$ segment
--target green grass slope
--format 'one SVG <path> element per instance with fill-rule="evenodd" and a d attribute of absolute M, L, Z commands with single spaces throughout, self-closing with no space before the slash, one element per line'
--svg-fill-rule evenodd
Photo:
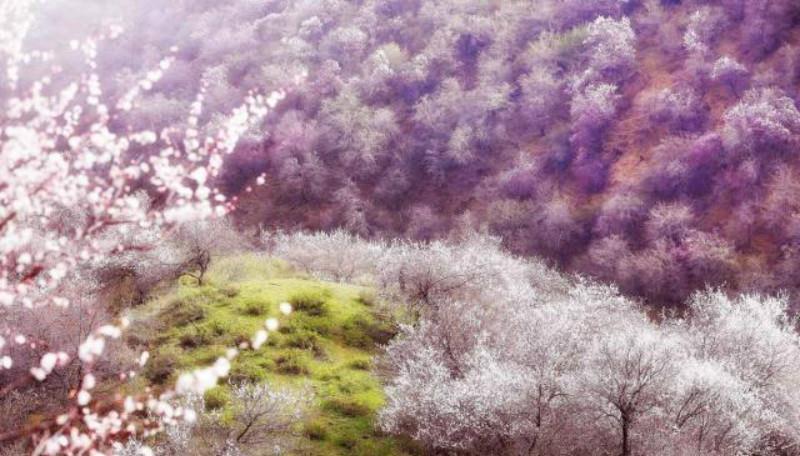
<path fill-rule="evenodd" d="M 182 280 L 175 287 L 136 312 L 129 343 L 150 350 L 152 356 L 143 373 L 142 386 L 168 384 L 183 370 L 211 364 L 228 349 L 250 339 L 269 317 L 279 318 L 281 326 L 258 351 L 243 351 L 232 363 L 230 381 L 268 382 L 279 387 L 312 388 L 314 398 L 307 422 L 297 424 L 302 437 L 297 455 L 403 455 L 416 453 L 412 444 L 381 433 L 375 426 L 376 411 L 383 405 L 384 397 L 378 380 L 371 371 L 372 360 L 380 344 L 387 342 L 394 334 L 394 325 L 375 311 L 371 290 L 363 287 L 316 281 L 301 277 L 279 262 L 254 256 L 222 259 L 212 270 L 205 284 L 200 287 L 191 280 Z M 206 407 L 225 407 L 228 385 L 224 383 L 206 394 Z M 288 316 L 279 315 L 278 304 L 285 301 L 292 303 L 295 311 Z"/>

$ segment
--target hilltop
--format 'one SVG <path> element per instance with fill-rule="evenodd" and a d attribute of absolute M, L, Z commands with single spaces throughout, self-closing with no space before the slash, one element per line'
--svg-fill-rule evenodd
<path fill-rule="evenodd" d="M 227 382 L 205 393 L 205 411 L 230 414 L 231 387 L 243 383 L 266 384 L 273 390 L 300 394 L 309 402 L 303 405 L 302 418 L 271 438 L 288 446 L 290 455 L 415 455 L 412 443 L 385 435 L 375 427 L 376 412 L 385 402 L 380 382 L 373 372 L 373 355 L 397 332 L 394 323 L 375 308 L 374 291 L 365 287 L 314 280 L 294 271 L 280 261 L 251 255 L 221 259 L 213 268 L 203 286 L 186 277 L 134 312 L 134 322 L 128 341 L 132 347 L 149 349 L 151 356 L 139 385 L 155 386 L 174 383 L 178 373 L 211 364 L 230 348 L 250 339 L 268 317 L 280 317 L 281 326 L 260 349 L 244 352 L 234 360 Z M 285 318 L 278 312 L 278 305 L 283 302 L 293 303 L 294 312 Z"/>

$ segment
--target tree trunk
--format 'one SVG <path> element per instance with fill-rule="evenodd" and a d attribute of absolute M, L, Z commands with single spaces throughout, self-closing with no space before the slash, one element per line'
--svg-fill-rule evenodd
<path fill-rule="evenodd" d="M 622 451 L 621 456 L 630 456 L 629 430 L 630 422 L 627 413 L 623 413 L 621 418 L 622 432 Z"/>

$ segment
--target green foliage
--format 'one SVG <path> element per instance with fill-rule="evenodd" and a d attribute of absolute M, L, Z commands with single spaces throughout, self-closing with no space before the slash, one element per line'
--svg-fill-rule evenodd
<path fill-rule="evenodd" d="M 205 366 L 213 364 L 219 357 L 224 356 L 227 349 L 226 345 L 208 345 L 188 350 L 184 350 L 184 354 L 181 358 L 182 360 L 181 364 L 188 366 Z"/>
<path fill-rule="evenodd" d="M 348 417 L 359 417 L 369 415 L 371 412 L 371 408 L 355 399 L 349 398 L 342 398 L 336 397 L 325 402 L 324 407 L 327 409 Z"/>
<path fill-rule="evenodd" d="M 371 385 L 367 382 L 365 382 L 363 376 L 355 376 L 351 375 L 346 371 L 341 371 L 341 375 L 338 376 L 335 386 L 338 393 L 348 396 L 370 391 Z M 337 397 L 342 396 L 337 394 Z"/>
<path fill-rule="evenodd" d="M 161 311 L 161 321 L 170 326 L 184 326 L 190 323 L 202 320 L 206 315 L 205 309 L 199 304 L 188 298 L 175 298 Z"/>
<path fill-rule="evenodd" d="M 320 357 L 324 356 L 325 353 L 320 336 L 317 333 L 305 330 L 302 330 L 288 335 L 284 338 L 283 347 L 296 348 L 313 352 L 315 356 Z"/>
<path fill-rule="evenodd" d="M 308 374 L 309 372 L 308 362 L 302 354 L 294 351 L 279 355 L 275 360 L 276 368 L 277 372 L 285 374 L 294 375 Z"/>
<path fill-rule="evenodd" d="M 229 403 L 230 396 L 226 388 L 220 387 L 219 386 L 208 390 L 204 394 L 205 409 L 209 411 L 221 409 Z"/>
<path fill-rule="evenodd" d="M 267 314 L 272 306 L 272 303 L 264 301 L 248 299 L 242 304 L 240 308 L 240 312 L 244 315 L 251 316 L 262 316 Z"/>
<path fill-rule="evenodd" d="M 368 359 L 357 359 L 352 361 L 348 364 L 348 368 L 349 367 L 356 370 L 362 370 L 367 371 L 371 369 L 372 365 L 371 361 Z"/>
<path fill-rule="evenodd" d="M 276 269 L 261 263 L 270 261 L 246 256 L 240 265 L 233 259 L 220 259 L 224 272 L 209 270 L 209 284 L 198 288 L 193 282 L 180 285 L 172 293 L 137 309 L 155 319 L 129 332 L 140 335 L 135 342 L 150 351 L 152 356 L 143 376 L 152 384 L 164 384 L 174 379 L 180 370 L 210 365 L 230 347 L 249 340 L 257 329 L 262 328 L 266 317 L 278 317 L 281 325 L 279 331 L 271 333 L 266 344 L 257 351 L 243 351 L 233 360 L 229 377 L 205 396 L 208 407 L 228 414 L 230 386 L 244 381 L 271 382 L 287 387 L 310 385 L 315 393 L 310 419 L 298 426 L 304 454 L 312 456 L 373 455 L 399 456 L 409 454 L 408 445 L 395 437 L 376 434 L 375 413 L 384 401 L 379 381 L 369 371 L 374 350 L 383 320 L 375 317 L 367 303 L 374 295 L 364 288 L 338 284 L 331 284 L 282 276 L 276 279 Z M 278 314 L 277 303 L 298 298 L 313 304 L 287 316 Z M 252 303 L 266 303 L 258 312 L 244 312 Z M 367 329 L 368 334 L 360 338 L 357 333 Z M 227 288 L 239 290 L 237 294 L 225 292 Z M 350 345 L 344 339 L 363 342 Z"/>
<path fill-rule="evenodd" d="M 226 297 L 233 298 L 239 295 L 240 289 L 236 286 L 231 284 L 227 284 L 219 288 L 219 292 Z"/>
<path fill-rule="evenodd" d="M 372 315 L 356 314 L 344 322 L 339 330 L 339 334 L 343 342 L 350 346 L 367 349 L 372 348 L 377 345 L 382 345 L 388 343 L 397 333 L 397 328 L 393 323 L 383 318 Z"/>
<path fill-rule="evenodd" d="M 204 327 L 195 327 L 179 335 L 179 343 L 181 347 L 185 349 L 190 348 L 195 348 L 209 344 L 212 342 L 213 338 L 212 334 Z"/>
<path fill-rule="evenodd" d="M 161 385 L 167 382 L 179 365 L 179 359 L 177 353 L 173 350 L 164 349 L 158 352 L 149 360 L 144 369 L 143 374 L 150 382 L 157 385 Z"/>
<path fill-rule="evenodd" d="M 239 384 L 247 382 L 256 383 L 263 382 L 266 378 L 266 370 L 261 366 L 251 363 L 235 363 L 233 366 L 229 375 L 229 381 L 234 384 Z"/>
<path fill-rule="evenodd" d="M 209 332 L 215 336 L 219 337 L 228 334 L 232 331 L 232 327 L 230 322 L 219 319 L 213 319 L 207 322 L 206 327 Z"/>
<path fill-rule="evenodd" d="M 324 422 L 320 419 L 316 419 L 306 423 L 304 427 L 304 435 L 311 440 L 319 441 L 326 440 L 328 436 L 328 431 L 326 426 Z"/>
<path fill-rule="evenodd" d="M 296 312 L 292 314 L 287 322 L 279 328 L 279 332 L 283 334 L 292 334 L 297 332 L 308 331 L 314 332 L 322 336 L 328 336 L 331 332 L 332 320 L 325 317 L 311 317 L 303 313 Z"/>
<path fill-rule="evenodd" d="M 327 302 L 329 294 L 322 291 L 312 291 L 308 290 L 294 295 L 289 299 L 289 303 L 293 305 L 294 311 L 303 312 L 310 316 L 320 316 L 328 314 L 328 307 Z"/>
<path fill-rule="evenodd" d="M 350 450 L 354 449 L 358 443 L 358 439 L 357 436 L 350 433 L 345 433 L 340 435 L 335 439 L 335 443 L 339 446 L 345 449 Z"/>
<path fill-rule="evenodd" d="M 368 307 L 374 307 L 378 300 L 377 295 L 374 290 L 370 289 L 364 289 L 359 292 L 356 301 L 361 304 Z"/>

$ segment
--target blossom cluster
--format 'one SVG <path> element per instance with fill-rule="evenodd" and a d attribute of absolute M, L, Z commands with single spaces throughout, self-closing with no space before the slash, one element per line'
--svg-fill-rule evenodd
<path fill-rule="evenodd" d="M 216 186 L 226 156 L 233 153 L 241 137 L 258 126 L 286 95 L 282 90 L 264 95 L 254 92 L 228 114 L 214 113 L 216 123 L 200 122 L 204 103 L 202 90 L 182 127 L 157 130 L 126 129 L 120 120 L 123 113 L 136 109 L 140 97 L 156 88 L 176 59 L 170 54 L 150 70 L 146 70 L 133 87 L 114 102 L 104 91 L 98 61 L 98 49 L 120 37 L 122 29 L 112 26 L 83 41 L 72 41 L 70 51 L 85 69 L 76 76 L 51 60 L 51 53 L 26 50 L 22 44 L 34 17 L 35 1 L 13 1 L 0 4 L 0 17 L 10 25 L 0 33 L 0 63 L 6 71 L 8 88 L 0 98 L 5 113 L 0 122 L 0 301 L 0 399 L 17 389 L 45 382 L 57 371 L 77 362 L 83 373 L 78 387 L 70 392 L 72 403 L 65 412 L 34 427 L 8 431 L 2 439 L 31 436 L 35 454 L 100 454 L 113 441 L 129 435 L 156 432 L 172 419 L 190 419 L 193 412 L 174 408 L 169 401 L 174 392 L 149 393 L 145 398 L 92 396 L 100 379 L 92 370 L 107 354 L 110 341 L 119 340 L 127 324 L 124 319 L 117 324 L 99 322 L 78 347 L 52 346 L 13 326 L 9 316 L 21 307 L 33 313 L 71 307 L 77 299 L 92 295 L 95 285 L 85 272 L 86 266 L 132 250 L 153 247 L 126 243 L 138 230 L 159 233 L 154 239 L 165 238 L 175 224 L 225 216 L 234 205 Z M 23 366 L 27 358 L 14 356 L 24 351 L 41 354 L 31 366 Z M 214 365 L 215 380 L 227 374 L 224 357 Z M 136 370 L 119 373 L 119 381 L 136 376 Z M 147 362 L 147 352 L 140 354 L 140 366 Z M 277 320 L 266 325 L 274 331 Z"/>

